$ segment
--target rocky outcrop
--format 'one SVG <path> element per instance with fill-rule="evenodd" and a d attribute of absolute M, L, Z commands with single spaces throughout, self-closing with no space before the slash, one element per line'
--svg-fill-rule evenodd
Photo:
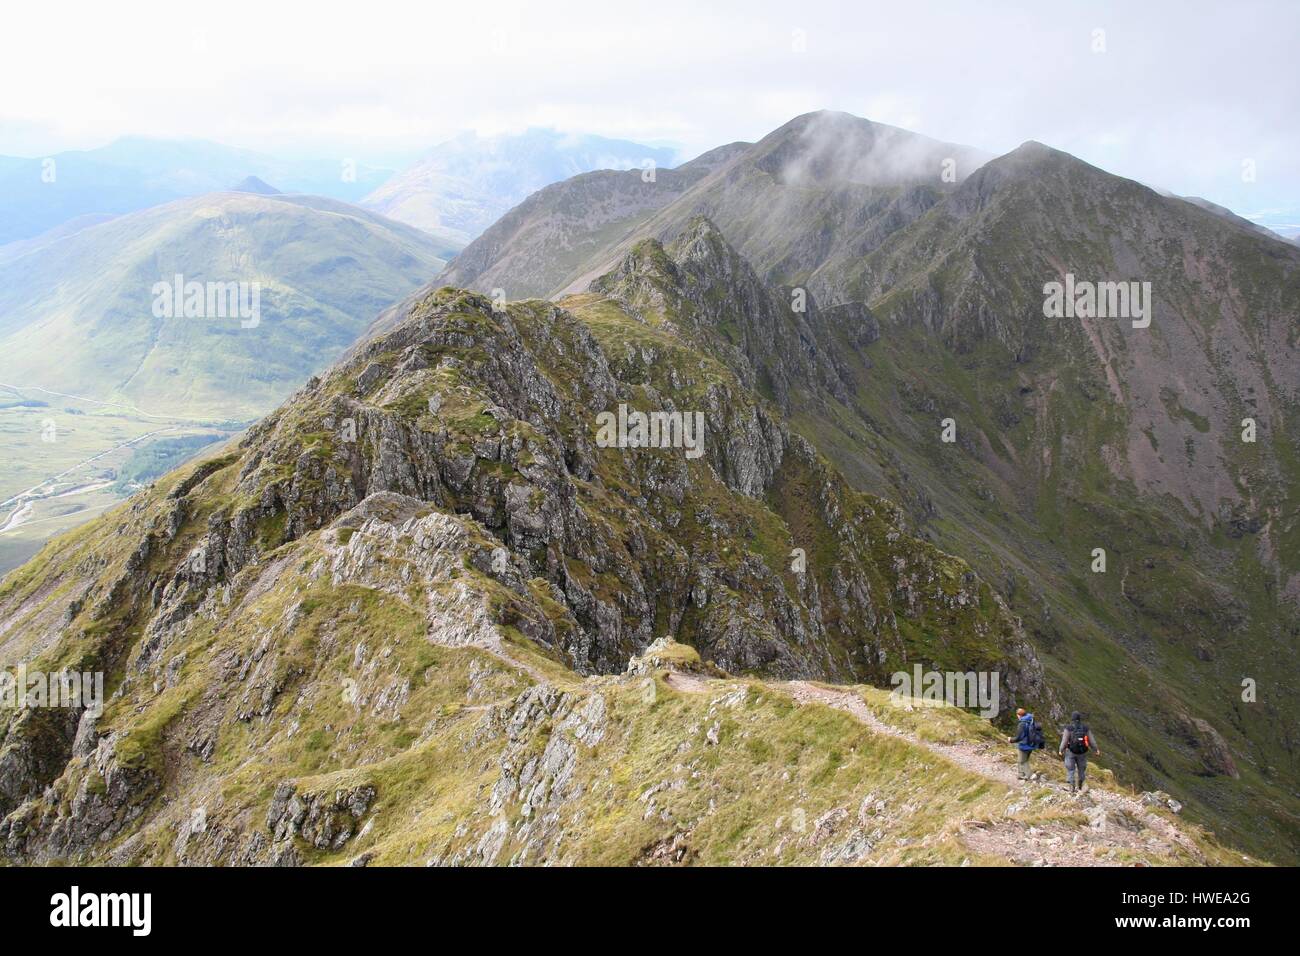
<path fill-rule="evenodd" d="M 277 787 L 267 814 L 266 825 L 277 845 L 300 839 L 318 850 L 339 850 L 354 836 L 376 796 L 375 787 L 361 785 L 324 792 L 300 793 L 294 784 L 286 782 Z"/>
<path fill-rule="evenodd" d="M 860 347 L 879 337 L 879 326 L 863 303 L 850 303 L 823 310 L 806 287 L 768 287 L 708 218 L 699 216 L 667 247 L 651 239 L 634 246 L 614 270 L 591 283 L 591 290 L 616 299 L 643 321 L 663 322 L 676 333 L 702 341 L 711 353 L 721 357 L 746 386 L 769 396 L 783 411 L 788 411 L 794 385 L 817 385 L 841 400 L 848 397 L 844 368 L 823 344 L 842 330 Z"/>

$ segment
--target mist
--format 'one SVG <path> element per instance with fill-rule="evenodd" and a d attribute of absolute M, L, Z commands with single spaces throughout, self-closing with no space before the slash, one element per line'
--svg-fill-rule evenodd
<path fill-rule="evenodd" d="M 0 42 L 0 154 L 36 157 L 65 149 L 96 147 L 125 134 L 203 138 L 292 157 L 353 157 L 363 164 L 396 168 L 465 129 L 488 135 L 539 126 L 677 147 L 687 156 L 736 139 L 754 141 L 798 114 L 831 108 L 998 155 L 1034 138 L 1116 173 L 1184 195 L 1199 195 L 1245 214 L 1294 206 L 1300 181 L 1299 99 L 1292 47 L 1300 25 L 1300 7 L 1266 0 L 1227 7 L 1182 3 L 1069 2 L 1019 7 L 951 2 L 926 5 L 816 2 L 735 4 L 706 10 L 680 1 L 651 6 L 568 3 L 564 16 L 514 3 L 439 5 L 320 3 L 308 19 L 296 11 L 234 0 L 221 18 L 163 3 L 143 3 L 132 17 L 79 0 L 54 17 L 34 6 L 11 9 Z"/>

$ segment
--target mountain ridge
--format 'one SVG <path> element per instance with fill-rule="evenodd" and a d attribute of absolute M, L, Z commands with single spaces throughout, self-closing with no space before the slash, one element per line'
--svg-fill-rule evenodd
<path fill-rule="evenodd" d="M 247 758 L 230 727 L 292 716 L 324 749 L 321 758 L 252 730 L 279 770 L 276 788 L 242 786 L 222 817 L 229 843 L 193 842 L 204 860 L 331 862 L 363 825 L 376 794 L 404 792 L 402 780 L 360 766 L 284 692 L 294 686 L 326 708 L 322 687 L 373 658 L 338 642 L 364 624 L 354 607 L 403 623 L 402 661 L 430 680 L 416 649 L 467 645 L 511 661 L 488 696 L 511 700 L 483 726 L 521 729 L 473 786 L 494 795 L 487 808 L 469 798 L 447 807 L 454 825 L 379 845 L 379 858 L 466 862 L 581 858 L 552 849 L 553 823 L 584 803 L 567 771 L 539 773 L 527 754 L 546 750 L 549 768 L 571 766 L 609 706 L 621 707 L 631 729 L 658 725 L 622 692 L 664 632 L 690 648 L 659 645 L 661 653 L 760 680 L 756 701 L 790 679 L 882 682 L 902 663 L 1007 674 L 1012 695 L 1054 720 L 1080 706 L 1103 737 L 1118 780 L 1153 792 L 1166 789 L 1224 840 L 1282 861 L 1295 856 L 1293 643 L 1297 474 L 1293 445 L 1300 254 L 1213 211 L 1160 194 L 1033 141 L 944 183 L 945 144 L 922 143 L 882 177 L 864 174 L 806 128 L 847 129 L 874 143 L 878 125 L 805 116 L 760 151 L 734 146 L 633 210 L 598 211 L 599 229 L 582 220 L 593 182 L 619 200 L 648 183 L 635 173 L 587 176 L 543 190 L 485 244 L 478 275 L 549 244 L 577 249 L 586 261 L 541 260 L 532 282 L 582 288 L 553 302 L 427 286 L 375 320 L 370 334 L 239 443 L 78 538 L 58 544 L 0 586 L 11 654 L 30 650 L 69 604 L 70 567 L 90 565 L 106 537 L 140 543 L 131 556 L 117 554 L 55 639 L 109 657 L 115 670 L 155 675 L 154 689 L 130 681 L 103 730 L 17 726 L 0 746 L 0 760 L 28 769 L 5 824 L 11 853 L 51 860 L 94 844 L 66 813 L 71 798 L 102 820 L 141 805 L 143 827 L 110 826 L 116 854 L 152 861 L 177 852 L 179 822 L 152 803 L 170 768 L 186 767 L 186 787 Z M 713 438 L 696 463 L 674 450 L 602 447 L 591 417 L 614 408 L 704 414 Z M 1069 274 L 1090 282 L 1150 281 L 1157 291 L 1146 326 L 1127 315 L 1050 317 L 1045 287 Z M 255 679 L 237 705 L 217 700 L 190 654 L 218 667 L 214 646 Z M 638 829 L 636 843 L 679 863 L 703 845 L 695 816 L 680 836 Z M 398 714 L 418 685 L 389 671 L 365 692 L 375 714 Z M 705 748 L 729 740 L 717 697 L 699 717 Z M 741 856 L 781 855 L 781 822 L 771 820 Z M 670 675 L 654 679 L 680 714 L 697 686 Z M 227 601 L 248 602 L 249 631 L 216 624 Z M 1263 446 L 1238 438 L 1237 418 L 1254 413 L 1267 431 Z M 973 844 L 964 840 L 913 860 L 958 862 Z M 365 733 L 367 752 L 403 762 L 402 748 Z M 439 692 L 439 707 L 460 707 L 467 678 Z M 108 593 L 129 597 L 127 619 L 108 619 Z M 444 727 L 477 748 L 481 731 L 455 722 Z M 51 762 L 32 749 L 35 739 L 63 740 Z M 563 727 L 553 751 L 532 732 L 541 726 Z M 603 692 L 573 696 L 571 673 Z M 463 675 L 471 660 L 452 654 L 441 664 Z M 1242 674 L 1260 685 L 1259 703 L 1242 692 Z M 53 780 L 58 802 L 34 797 Z M 463 786 L 422 775 L 420 786 Z M 779 785 L 769 798 L 790 813 Z"/>
<path fill-rule="evenodd" d="M 912 217 L 988 158 L 983 153 L 844 114 L 825 111 L 801 115 L 746 148 L 735 144 L 704 154 L 712 158 L 707 175 L 692 179 L 681 193 L 660 191 L 643 215 L 627 220 L 613 236 L 561 217 L 553 224 L 545 206 L 531 229 L 564 244 L 580 234 L 584 245 L 595 247 L 584 265 L 552 260 L 554 254 L 540 242 L 511 255 L 505 237 L 485 235 L 461 252 L 467 261 L 483 260 L 487 243 L 505 245 L 503 264 L 514 267 L 522 260 L 538 278 L 527 283 L 527 293 L 551 296 L 578 291 L 614 266 L 635 239 L 645 235 L 669 242 L 696 214 L 711 217 L 767 281 L 795 283 L 808 264 L 807 256 L 788 258 L 797 245 L 788 235 L 792 223 L 797 233 L 801 221 L 824 216 L 827 230 L 816 238 L 818 247 L 873 242 L 873 231 L 899 217 Z M 438 281 L 454 281 L 485 292 L 482 266 L 464 273 L 455 260 Z M 571 202 L 581 210 L 586 197 L 569 197 L 561 185 L 554 190 L 557 203 Z M 811 177 L 812 192 L 793 186 Z M 941 180 L 951 160 L 952 185 Z M 530 214 L 521 207 L 510 216 Z M 848 213 L 838 208 L 846 202 L 852 207 Z M 509 282 L 500 285 L 514 296 Z"/>
<path fill-rule="evenodd" d="M 330 160 L 284 160 L 249 150 L 202 140 L 172 140 L 129 135 L 96 149 L 64 151 L 45 158 L 7 157 L 0 170 L 0 244 L 37 235 L 71 219 L 88 214 L 121 215 L 171 201 L 223 189 L 250 174 L 281 185 L 288 191 L 324 195 L 356 202 L 392 172 L 357 164 L 347 176 L 342 163 Z"/>
<path fill-rule="evenodd" d="M 1293 318 L 1300 310 L 1294 247 L 1230 217 L 1117 176 L 1032 140 L 953 183 L 898 187 L 872 204 L 849 182 L 822 189 L 826 210 L 802 191 L 774 199 L 772 177 L 741 158 L 598 246 L 585 265 L 539 261 L 556 293 L 608 271 L 613 248 L 625 251 L 699 215 L 743 224 L 737 250 L 758 249 L 754 270 L 766 285 L 802 290 L 815 301 L 860 310 L 861 340 L 842 329 L 808 328 L 814 348 L 836 369 L 832 378 L 788 377 L 784 390 L 793 425 L 861 488 L 900 502 L 922 535 L 972 562 L 1022 616 L 1052 675 L 1072 696 L 1093 701 L 1104 735 L 1123 742 L 1128 779 L 1172 790 L 1248 846 L 1285 845 L 1294 853 L 1294 806 L 1283 781 L 1298 772 L 1290 742 L 1300 731 L 1290 688 L 1297 603 L 1295 507 L 1300 481 L 1293 454 L 1300 370 Z M 1150 281 L 1154 301 L 1149 330 L 1133 329 L 1128 318 L 1064 320 L 1044 316 L 1045 288 L 1068 274 L 1088 282 Z M 556 245 L 587 241 L 581 218 L 538 217 L 533 229 L 575 227 L 550 239 Z M 1267 701 L 1243 702 L 1241 681 L 1265 672 L 1274 677 Z M 1101 546 L 1112 563 L 1107 573 L 1089 572 L 1088 555 Z M 1246 418 L 1270 433 L 1251 444 L 1241 440 Z M 772 209 L 782 209 L 779 232 L 755 228 Z M 955 426 L 954 444 L 939 441 L 946 419 Z"/>

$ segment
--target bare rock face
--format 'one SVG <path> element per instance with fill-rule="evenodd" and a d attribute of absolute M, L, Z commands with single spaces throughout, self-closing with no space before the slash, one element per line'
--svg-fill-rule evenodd
<path fill-rule="evenodd" d="M 26 798 L 41 791 L 56 776 L 71 755 L 72 741 L 81 713 L 78 709 L 47 708 L 23 710 L 10 719 L 8 731 L 0 748 L 0 812 L 7 812 Z"/>
<path fill-rule="evenodd" d="M 92 754 L 76 757 L 62 767 L 57 778 L 43 792 L 26 800 L 0 822 L 0 843 L 8 857 L 44 863 L 73 858 L 98 843 L 108 841 L 130 830 L 146 812 L 161 786 L 158 755 L 152 760 L 135 750 L 121 736 L 110 735 L 102 739 Z"/>
<path fill-rule="evenodd" d="M 1208 722 L 1200 718 L 1188 718 L 1185 725 L 1188 736 L 1207 774 L 1215 776 L 1226 776 L 1237 780 L 1240 775 L 1229 746 L 1221 734 Z"/>
<path fill-rule="evenodd" d="M 277 844 L 291 842 L 296 836 L 317 849 L 338 850 L 354 836 L 376 796 L 375 787 L 365 785 L 325 792 L 300 794 L 293 783 L 282 783 L 277 787 L 268 812 L 266 824 Z"/>
<path fill-rule="evenodd" d="M 764 390 L 783 411 L 788 411 L 794 384 L 814 384 L 840 399 L 848 398 L 844 371 L 833 352 L 818 347 L 818 341 L 847 330 L 850 340 L 864 344 L 880 334 L 877 324 L 863 303 L 848 303 L 823 311 L 807 287 L 767 287 L 709 219 L 699 216 L 690 220 L 684 232 L 666 247 L 651 239 L 634 246 L 613 271 L 592 282 L 591 290 L 616 299 L 637 317 L 662 319 L 687 336 L 700 338 L 712 354 L 721 356 L 746 386 Z"/>

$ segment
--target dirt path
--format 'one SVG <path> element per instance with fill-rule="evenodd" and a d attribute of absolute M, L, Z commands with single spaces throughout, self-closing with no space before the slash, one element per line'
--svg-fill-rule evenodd
<path fill-rule="evenodd" d="M 926 749 L 964 770 L 1003 785 L 1009 792 L 1009 803 L 1003 820 L 971 821 L 961 833 L 962 842 L 973 852 L 998 857 L 1023 865 L 1070 866 L 1126 865 L 1139 858 L 1163 859 L 1180 849 L 1199 859 L 1195 845 L 1185 834 L 1134 796 L 1107 790 L 1091 789 L 1082 796 L 1071 796 L 1065 785 L 1063 768 L 1054 762 L 1046 769 L 1040 765 L 1038 781 L 1020 781 L 1008 753 L 989 743 L 941 743 L 918 738 L 880 719 L 854 691 L 820 686 L 803 680 L 782 685 L 800 705 L 821 704 L 847 712 L 877 734 L 892 737 Z M 1086 824 L 1053 821 L 1035 827 L 1016 818 L 1040 797 L 1043 787 L 1055 791 L 1048 799 L 1067 812 L 1076 809 L 1088 819 Z M 669 686 L 684 693 L 704 693 L 719 689 L 720 681 L 671 671 L 665 678 Z"/>
<path fill-rule="evenodd" d="M 1065 785 L 1063 768 L 1054 762 L 1035 782 L 1020 781 L 1010 760 L 999 759 L 1000 751 L 987 743 L 946 744 L 919 739 L 881 720 L 855 692 L 818 686 L 805 681 L 794 681 L 786 685 L 799 704 L 820 703 L 848 712 L 875 732 L 921 746 L 961 768 L 1025 793 L 1025 804 L 1030 800 L 1029 791 L 1046 786 L 1059 790 L 1063 800 L 1075 802 L 1090 820 L 1087 828 L 1053 824 L 1040 827 L 1024 827 L 1008 809 L 1008 820 L 966 830 L 962 839 L 971 849 L 1028 864 L 1088 866 L 1108 865 L 1104 851 L 1113 850 L 1166 854 L 1177 848 L 1199 855 L 1189 838 L 1135 797 L 1113 791 L 1092 789 L 1080 797 L 1071 797 Z M 1047 779 L 1054 773 L 1060 779 Z"/>
<path fill-rule="evenodd" d="M 1014 768 L 995 759 L 987 745 L 967 745 L 945 744 L 920 740 L 881 720 L 873 713 L 860 696 L 852 692 L 822 687 L 803 681 L 794 681 L 787 684 L 798 703 L 819 702 L 850 713 L 877 733 L 890 736 L 923 746 L 967 771 L 989 778 L 1010 787 L 1019 785 Z"/>
<path fill-rule="evenodd" d="M 524 673 L 537 684 L 551 684 L 552 680 L 542 671 L 530 663 L 515 656 L 498 633 L 494 631 L 486 636 L 482 635 L 462 646 L 470 646 L 486 652 L 511 668 Z"/>

